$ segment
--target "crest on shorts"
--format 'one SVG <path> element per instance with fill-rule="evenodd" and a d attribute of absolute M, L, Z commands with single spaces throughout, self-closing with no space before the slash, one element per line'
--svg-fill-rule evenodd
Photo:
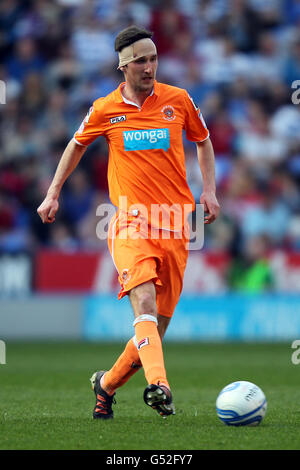
<path fill-rule="evenodd" d="M 164 119 L 170 121 L 174 120 L 176 117 L 175 111 L 173 107 L 171 105 L 167 105 L 163 107 L 161 111 L 163 118 Z"/>
<path fill-rule="evenodd" d="M 122 271 L 121 278 L 123 282 L 123 284 L 125 284 L 130 280 L 131 276 L 128 269 L 125 269 Z"/>

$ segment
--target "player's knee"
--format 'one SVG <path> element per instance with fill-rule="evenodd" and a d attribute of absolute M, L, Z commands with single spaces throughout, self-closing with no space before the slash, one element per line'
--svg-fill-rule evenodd
<path fill-rule="evenodd" d="M 149 293 L 143 293 L 140 297 L 138 301 L 138 305 L 139 315 L 147 314 L 155 316 L 157 316 L 156 305 L 155 298 Z"/>
<path fill-rule="evenodd" d="M 142 315 L 151 315 L 157 317 L 156 296 L 156 292 L 154 284 L 151 282 L 146 282 L 132 289 L 129 296 L 134 311 L 135 317 Z"/>
<path fill-rule="evenodd" d="M 156 302 L 155 299 L 151 293 L 147 292 L 143 292 L 138 296 L 137 305 L 137 310 L 136 314 L 141 315 L 147 314 L 150 315 L 157 316 Z"/>

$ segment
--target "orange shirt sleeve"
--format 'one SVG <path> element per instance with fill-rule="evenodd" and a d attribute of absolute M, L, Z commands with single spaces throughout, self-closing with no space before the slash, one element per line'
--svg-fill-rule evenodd
<path fill-rule="evenodd" d="M 186 132 L 186 136 L 188 140 L 195 142 L 200 142 L 206 140 L 209 136 L 209 132 L 200 110 L 200 108 L 195 104 L 193 100 L 188 93 L 184 91 L 185 116 L 185 123 L 184 128 Z"/>
<path fill-rule="evenodd" d="M 75 133 L 73 137 L 75 141 L 81 145 L 86 146 L 90 145 L 96 138 L 104 134 L 104 125 L 103 114 L 97 103 L 98 99 L 90 108 L 87 114 L 81 124 L 79 128 Z"/>

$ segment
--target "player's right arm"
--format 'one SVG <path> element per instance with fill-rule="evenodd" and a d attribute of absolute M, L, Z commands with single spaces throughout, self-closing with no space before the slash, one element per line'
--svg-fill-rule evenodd
<path fill-rule="evenodd" d="M 79 145 L 73 138 L 67 146 L 58 164 L 54 177 L 44 200 L 38 208 L 37 211 L 43 223 L 52 223 L 55 219 L 55 215 L 59 208 L 59 203 L 58 201 L 61 190 L 64 183 L 77 166 L 85 152 L 87 147 L 83 145 Z"/>
<path fill-rule="evenodd" d="M 38 213 L 44 223 L 50 223 L 54 222 L 56 213 L 59 207 L 58 199 L 63 185 L 66 180 L 75 169 L 83 156 L 88 146 L 98 137 L 104 133 L 104 126 L 103 113 L 101 110 L 102 97 L 94 102 L 73 138 L 67 146 L 61 158 L 56 170 L 54 177 L 44 200 L 37 210 Z"/>

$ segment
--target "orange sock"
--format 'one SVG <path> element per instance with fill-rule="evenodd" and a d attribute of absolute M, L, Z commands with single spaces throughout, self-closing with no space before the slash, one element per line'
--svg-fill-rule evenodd
<path fill-rule="evenodd" d="M 169 385 L 166 376 L 161 339 L 158 332 L 156 317 L 149 315 L 144 315 L 137 318 L 134 322 L 137 343 L 139 356 L 144 369 L 145 376 L 148 384 L 165 384 L 169 389 Z M 144 316 L 144 319 L 140 318 Z"/>
<path fill-rule="evenodd" d="M 128 381 L 130 377 L 136 373 L 142 366 L 137 349 L 133 341 L 132 337 L 128 342 L 123 352 L 109 371 L 106 372 L 103 378 L 102 385 L 108 393 L 112 393 L 116 389 L 120 387 Z"/>

